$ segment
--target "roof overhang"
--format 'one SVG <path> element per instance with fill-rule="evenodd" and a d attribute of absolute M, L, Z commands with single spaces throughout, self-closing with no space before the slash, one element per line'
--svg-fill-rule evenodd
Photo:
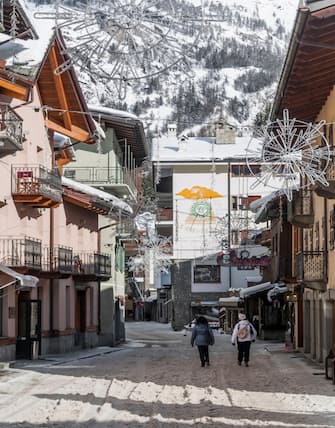
<path fill-rule="evenodd" d="M 62 176 L 63 194 L 63 199 L 73 204 L 94 212 L 101 215 L 107 215 L 119 218 L 119 215 L 127 217 L 132 217 L 133 211 L 130 205 L 113 195 L 90 186 Z"/>
<path fill-rule="evenodd" d="M 20 288 L 24 288 L 26 287 L 31 288 L 35 288 L 39 280 L 37 277 L 30 275 L 24 275 L 4 265 L 0 264 L 0 271 L 9 276 L 19 281 L 20 287 Z M 13 281 L 6 284 L 0 285 L 0 290 L 12 284 L 17 281 Z"/>
<path fill-rule="evenodd" d="M 70 61 L 70 59 L 64 48 L 65 43 L 59 31 L 58 32 L 54 36 L 44 60 L 41 65 L 37 78 L 38 87 L 45 119 L 45 123 L 48 129 L 66 136 L 74 140 L 91 144 L 96 143 L 99 137 L 94 121 L 89 111 L 78 81 L 73 65 L 71 65 L 62 70 L 62 66 Z"/>
<path fill-rule="evenodd" d="M 334 52 L 335 46 L 335 6 L 334 1 L 308 1 L 298 10 L 286 58 L 272 108 L 271 115 L 272 120 L 282 116 L 282 109 L 288 109 L 291 117 L 308 122 L 312 122 L 316 120 L 329 95 L 335 84 L 335 56 Z"/>
<path fill-rule="evenodd" d="M 119 141 L 122 145 L 122 141 L 127 141 L 135 158 L 138 167 L 148 155 L 149 149 L 145 135 L 142 121 L 134 116 L 120 113 L 116 111 L 100 108 L 97 106 L 88 106 L 93 116 L 100 121 L 104 121 L 107 125 L 114 129 Z"/>
<path fill-rule="evenodd" d="M 288 291 L 287 290 L 286 285 L 282 283 L 278 283 L 264 282 L 266 283 L 259 284 L 249 287 L 240 290 L 240 296 L 242 299 L 247 298 L 253 295 L 258 295 L 256 294 L 262 293 L 266 291 L 272 290 L 276 288 L 278 294 L 281 287 L 283 287 L 284 292 Z"/>
<path fill-rule="evenodd" d="M 0 66 L 0 94 L 8 97 L 13 98 L 24 101 L 28 101 L 30 97 L 33 84 L 32 82 L 13 72 L 7 70 L 3 67 L 2 69 Z"/>

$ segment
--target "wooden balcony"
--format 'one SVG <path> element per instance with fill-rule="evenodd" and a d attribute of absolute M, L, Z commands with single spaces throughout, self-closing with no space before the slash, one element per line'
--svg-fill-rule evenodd
<path fill-rule="evenodd" d="M 29 237 L 18 238 L 8 237 L 0 238 L 0 262 L 8 267 L 19 268 L 25 271 L 29 270 L 40 271 L 42 264 L 42 245 L 40 240 Z"/>
<path fill-rule="evenodd" d="M 38 208 L 48 208 L 57 207 L 62 201 L 62 195 L 63 191 L 60 176 L 56 173 L 49 170 L 41 166 L 20 165 L 12 166 L 12 195 L 15 202 L 23 203 Z"/>
<path fill-rule="evenodd" d="M 0 105 L 0 115 L 1 113 L 0 122 L 0 157 L 12 154 L 23 149 L 22 145 L 23 139 L 22 127 L 23 119 L 12 109 L 6 105 Z"/>
<path fill-rule="evenodd" d="M 172 222 L 173 220 L 173 209 L 171 208 L 159 208 L 157 214 L 157 221 L 162 222 L 162 221 L 165 222 L 167 221 Z"/>
<path fill-rule="evenodd" d="M 326 180 L 328 181 L 329 185 L 330 186 L 324 186 L 319 183 L 315 185 L 314 191 L 318 196 L 327 198 L 328 199 L 335 199 L 335 164 L 334 160 L 332 160 L 329 165 L 326 172 Z"/>
<path fill-rule="evenodd" d="M 322 291 L 326 291 L 327 287 L 327 277 L 326 254 L 324 251 L 305 251 L 297 254 L 297 279 L 303 282 L 304 286 L 312 289 Z"/>
<path fill-rule="evenodd" d="M 85 281 L 96 280 L 98 279 L 103 280 L 108 280 L 111 276 L 111 259 L 109 255 L 100 253 L 89 253 L 83 252 L 74 254 L 73 259 L 73 275 L 81 276 L 81 280 Z"/>
<path fill-rule="evenodd" d="M 127 221 L 125 222 L 121 222 L 116 225 L 115 234 L 118 238 L 129 239 L 136 239 L 137 237 L 137 233 L 134 222 L 132 221 Z"/>
<path fill-rule="evenodd" d="M 292 224 L 298 227 L 305 228 L 309 228 L 313 227 L 314 221 L 313 201 L 312 192 L 310 189 L 301 189 L 293 193 L 293 200 L 290 202 L 288 202 L 287 213 L 287 220 Z"/>
<path fill-rule="evenodd" d="M 135 182 L 135 178 L 131 172 L 125 167 L 94 167 L 88 166 L 86 167 L 64 167 L 64 176 L 85 184 L 102 189 L 107 192 L 112 191 L 117 196 L 121 198 L 126 197 L 126 196 L 136 200 L 138 191 Z"/>

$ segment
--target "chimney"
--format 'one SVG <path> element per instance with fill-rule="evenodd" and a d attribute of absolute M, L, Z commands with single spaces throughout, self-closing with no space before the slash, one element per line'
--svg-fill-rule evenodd
<path fill-rule="evenodd" d="M 235 130 L 233 126 L 229 125 L 222 120 L 220 120 L 216 123 L 215 127 L 216 135 L 216 144 L 235 144 Z"/>
<path fill-rule="evenodd" d="M 176 123 L 172 123 L 168 124 L 168 137 L 175 137 L 176 139 L 177 135 L 177 127 Z"/>

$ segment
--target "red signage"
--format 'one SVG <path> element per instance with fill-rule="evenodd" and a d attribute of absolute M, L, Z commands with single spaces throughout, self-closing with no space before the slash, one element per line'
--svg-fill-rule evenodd
<path fill-rule="evenodd" d="M 268 266 L 270 264 L 271 260 L 270 256 L 250 256 L 249 250 L 242 250 L 240 253 L 240 257 L 238 257 L 236 251 L 231 249 L 228 249 L 221 252 L 217 257 L 217 264 L 224 266 L 233 266 L 244 269 L 249 268 Z"/>

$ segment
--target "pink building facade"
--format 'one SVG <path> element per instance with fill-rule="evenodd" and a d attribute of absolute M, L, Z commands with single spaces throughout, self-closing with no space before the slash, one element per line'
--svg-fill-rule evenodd
<path fill-rule="evenodd" d="M 5 63 L 10 60 L 0 51 L 0 58 L 4 59 L 1 73 L 0 94 L 0 106 L 2 114 L 0 120 L 0 288 L 0 360 L 9 361 L 18 358 L 34 358 L 42 354 L 71 351 L 78 348 L 95 346 L 98 342 L 99 314 L 99 284 L 111 276 L 110 256 L 99 252 L 98 215 L 108 216 L 117 201 L 84 186 L 80 187 L 70 180 L 62 184 L 62 167 L 71 160 L 71 140 L 95 145 L 97 134 L 72 67 L 61 75 L 55 75 L 53 70 L 65 60 L 62 56 L 58 36 L 53 36 L 47 45 L 33 76 L 27 80 Z M 22 20 L 22 25 L 30 26 L 28 21 Z M 65 140 L 56 142 L 60 134 Z M 29 39 L 34 38 L 33 32 L 28 34 Z M 37 280 L 29 283 L 32 275 Z"/>

